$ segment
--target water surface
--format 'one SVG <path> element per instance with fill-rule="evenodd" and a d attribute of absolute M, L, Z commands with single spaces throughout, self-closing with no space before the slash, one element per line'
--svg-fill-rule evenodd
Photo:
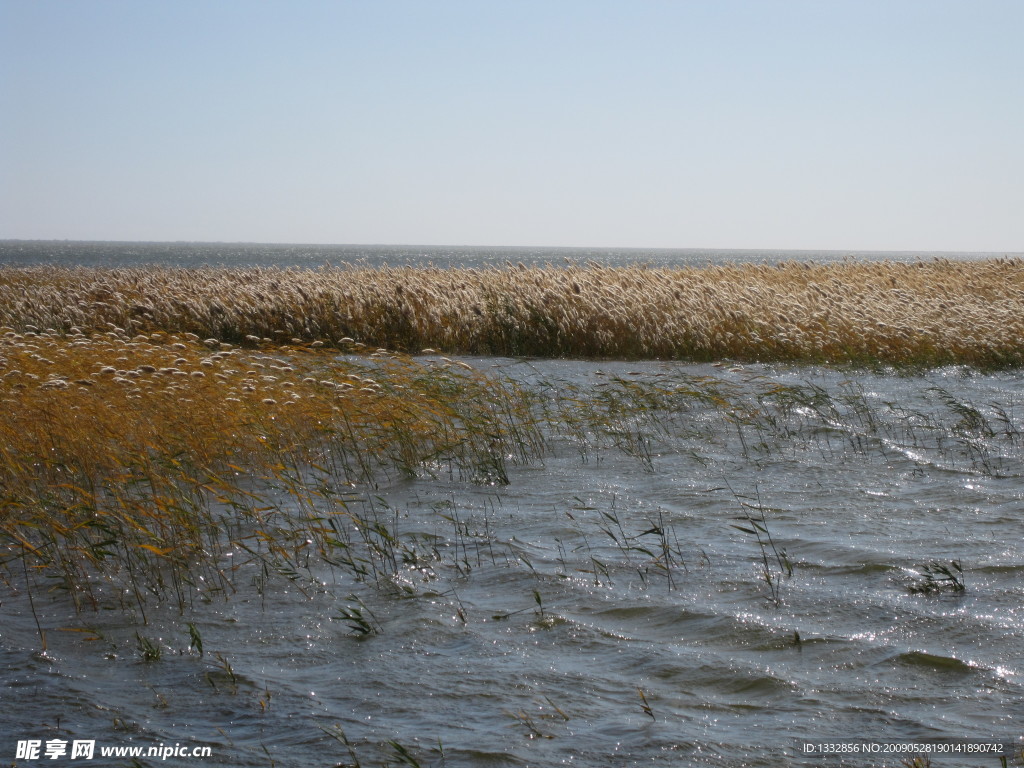
<path fill-rule="evenodd" d="M 788 366 L 741 366 L 483 359 L 467 362 L 532 386 L 547 402 L 549 448 L 540 461 L 506 465 L 508 483 L 440 467 L 353 493 L 351 503 L 365 519 L 383 520 L 402 544 L 391 566 L 382 558 L 364 578 L 314 559 L 298 575 L 241 569 L 235 594 L 187 610 L 150 606 L 145 627 L 131 608 L 74 615 L 64 594 L 36 591 L 34 604 L 51 646 L 43 657 L 26 593 L 14 575 L 2 598 L 0 685 L 6 706 L 0 752 L 8 760 L 19 738 L 84 738 L 107 744 L 210 744 L 214 764 L 238 766 L 396 765 L 402 748 L 425 766 L 664 766 L 899 765 L 899 758 L 800 758 L 798 740 L 1019 739 L 1024 733 L 1024 544 L 1022 463 L 1024 375 L 947 369 L 915 376 Z M 926 566 L 961 564 L 964 591 L 929 587 Z M 159 661 L 143 661 L 136 632 L 163 649 Z M 997 759 L 939 759 L 933 765 L 999 765 Z M 202 635 L 203 655 L 190 641 L 188 622 Z"/>

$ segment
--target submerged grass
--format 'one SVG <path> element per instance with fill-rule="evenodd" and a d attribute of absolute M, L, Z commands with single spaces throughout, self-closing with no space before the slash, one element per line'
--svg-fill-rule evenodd
<path fill-rule="evenodd" d="M 19 332 L 47 329 L 67 333 L 76 328 L 88 333 L 119 327 L 131 335 L 171 330 L 236 343 L 305 341 L 344 346 L 353 342 L 416 353 L 425 346 L 452 353 L 581 357 L 585 358 L 786 361 L 925 366 L 960 364 L 992 368 L 1024 365 L 1024 260 L 1006 258 L 966 262 L 940 259 L 910 263 L 880 262 L 745 264 L 680 269 L 588 266 L 472 269 L 343 267 L 312 270 L 266 268 L 136 269 L 0 268 L 0 325 Z"/>

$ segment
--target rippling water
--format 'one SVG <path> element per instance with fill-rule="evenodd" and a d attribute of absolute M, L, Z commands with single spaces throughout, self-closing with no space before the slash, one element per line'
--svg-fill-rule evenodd
<path fill-rule="evenodd" d="M 178 267 L 221 266 L 273 266 L 310 268 L 347 263 L 363 263 L 370 266 L 391 265 L 433 265 L 441 267 L 473 267 L 502 266 L 507 262 L 534 265 L 595 262 L 608 265 L 645 264 L 656 266 L 700 266 L 738 261 L 775 262 L 790 260 L 813 260 L 824 264 L 846 259 L 912 261 L 940 256 L 961 259 L 1022 255 L 1013 253 L 813 251 L 696 249 L 565 248 L 467 246 L 309 245 L 237 243 L 26 241 L 0 240 L 0 265 L 22 266 L 47 263 L 101 267 L 134 267 L 154 264 Z"/>
<path fill-rule="evenodd" d="M 19 586 L 4 594 L 0 645 L 5 727 L 0 754 L 9 759 L 16 739 L 85 738 L 109 745 L 200 744 L 212 746 L 213 759 L 164 763 L 246 766 L 398 765 L 404 749 L 423 766 L 664 766 L 899 765 L 899 758 L 800 758 L 798 740 L 1020 739 L 1024 732 L 1024 465 L 1024 374 L 981 375 L 956 368 L 912 376 L 781 366 L 718 367 L 676 364 L 473 359 L 469 363 L 523 381 L 575 413 L 578 428 L 552 423 L 551 449 L 541 462 L 509 468 L 507 485 L 477 483 L 444 473 L 384 485 L 356 501 L 371 518 L 385 520 L 405 547 L 392 568 L 358 582 L 350 571 L 315 562 L 301 575 L 243 571 L 236 595 L 179 613 L 150 607 L 145 627 L 120 610 L 75 616 L 61 594 L 33 596 L 51 648 L 42 656 L 27 596 Z M 964 591 L 929 587 L 925 565 L 961 564 Z M 136 631 L 163 649 L 160 661 L 142 661 Z M 937 758 L 933 765 L 999 765 L 997 758 Z M 594 402 L 622 418 L 601 422 L 584 418 Z M 622 398 L 652 403 L 646 410 L 615 409 Z M 190 645 L 189 621 L 202 636 L 203 655 Z"/>

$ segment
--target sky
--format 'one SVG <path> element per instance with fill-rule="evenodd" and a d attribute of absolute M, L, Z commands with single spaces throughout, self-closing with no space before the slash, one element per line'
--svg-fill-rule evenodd
<path fill-rule="evenodd" d="M 382 244 L 1024 252 L 1024 3 L 1019 0 L 208 0 L 0 0 L 0 239 L 43 239 Z"/>

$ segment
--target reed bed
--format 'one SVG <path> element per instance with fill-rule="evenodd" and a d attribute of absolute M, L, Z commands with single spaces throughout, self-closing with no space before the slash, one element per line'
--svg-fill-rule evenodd
<path fill-rule="evenodd" d="M 508 461 L 525 461 L 542 449 L 531 415 L 532 403 L 520 389 L 445 360 L 417 361 L 381 351 L 351 361 L 323 354 L 311 346 L 274 347 L 274 356 L 184 334 L 125 335 L 121 330 L 93 335 L 7 331 L 0 339 L 0 562 L 8 576 L 37 573 L 69 592 L 78 605 L 95 604 L 112 594 L 142 605 L 145 597 L 176 598 L 182 605 L 199 595 L 232 590 L 233 553 L 244 554 L 288 575 L 308 553 L 340 548 L 339 531 L 370 525 L 350 503 L 355 485 L 371 492 L 379 483 L 424 474 L 444 474 L 476 481 L 504 482 Z"/>
<path fill-rule="evenodd" d="M 339 267 L 310 270 L 265 268 L 109 269 L 36 267 L 0 269 L 0 325 L 15 331 L 105 332 L 115 327 L 130 335 L 163 331 L 187 332 L 236 344 L 318 342 L 333 346 L 354 343 L 411 352 L 427 347 L 451 353 L 587 358 L 772 361 L 930 366 L 964 364 L 989 369 L 1024 364 L 1024 259 L 1000 259 L 966 262 L 939 259 L 912 263 L 879 262 L 748 264 L 675 269 L 589 266 L 472 269 Z"/>

